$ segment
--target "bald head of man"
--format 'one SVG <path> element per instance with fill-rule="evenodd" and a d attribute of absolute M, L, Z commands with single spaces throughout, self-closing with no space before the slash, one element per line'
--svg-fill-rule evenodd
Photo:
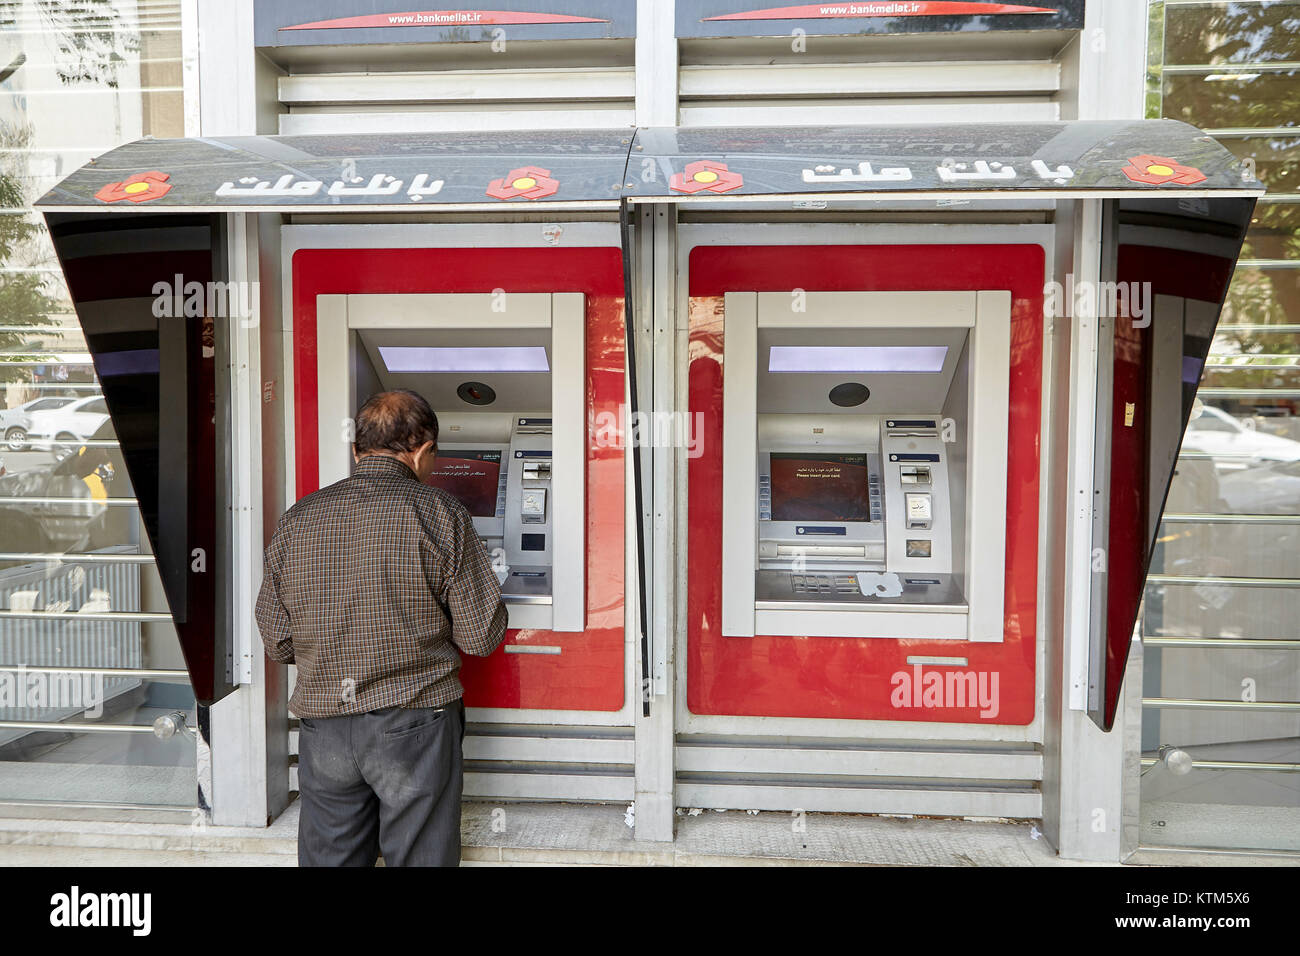
<path fill-rule="evenodd" d="M 439 428 L 437 416 L 425 399 L 410 389 L 397 389 L 374 394 L 364 404 L 355 417 L 353 454 L 355 460 L 374 455 L 390 457 L 403 462 L 423 481 L 433 472 Z"/>

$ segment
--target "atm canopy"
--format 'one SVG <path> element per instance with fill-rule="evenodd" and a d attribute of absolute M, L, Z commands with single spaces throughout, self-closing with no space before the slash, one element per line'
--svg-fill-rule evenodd
<path fill-rule="evenodd" d="M 621 201 L 714 202 L 786 197 L 849 199 L 875 193 L 906 200 L 977 194 L 989 197 L 1119 198 L 1139 193 L 1255 197 L 1263 192 L 1250 167 L 1203 132 L 1174 120 L 981 124 L 805 127 L 667 128 L 426 134 L 262 136 L 137 141 L 110 151 L 71 174 L 36 204 L 47 212 L 384 210 L 493 208 L 509 202 L 575 209 L 613 208 Z"/>

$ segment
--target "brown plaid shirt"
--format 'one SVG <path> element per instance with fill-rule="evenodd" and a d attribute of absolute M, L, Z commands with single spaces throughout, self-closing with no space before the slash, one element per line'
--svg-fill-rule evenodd
<path fill-rule="evenodd" d="M 486 657 L 503 641 L 508 614 L 489 558 L 466 509 L 450 495 L 419 482 L 407 465 L 386 456 L 366 456 L 359 461 L 352 476 L 302 498 L 282 516 L 265 554 L 264 579 L 255 610 L 266 652 L 271 660 L 298 665 L 297 685 L 288 706 L 297 716 L 315 718 L 360 713 L 392 706 L 439 707 L 462 697 L 459 650 Z"/>

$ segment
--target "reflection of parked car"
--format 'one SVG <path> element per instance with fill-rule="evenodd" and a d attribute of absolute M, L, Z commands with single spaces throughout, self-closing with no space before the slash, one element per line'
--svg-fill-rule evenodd
<path fill-rule="evenodd" d="M 1200 415 L 1190 421 L 1183 440 L 1183 451 L 1203 452 L 1216 460 L 1216 466 L 1222 471 L 1246 468 L 1254 463 L 1273 461 L 1278 462 L 1300 461 L 1300 441 L 1263 433 L 1245 425 L 1221 409 L 1203 405 Z"/>
<path fill-rule="evenodd" d="M 66 453 L 93 434 L 109 417 L 104 397 L 100 395 L 76 400 L 54 410 L 32 413 L 28 436 L 33 447 L 39 450 L 51 450 L 61 453 Z"/>
<path fill-rule="evenodd" d="M 59 462 L 38 465 L 0 474 L 0 541 L 2 550 L 41 553 L 91 550 L 128 541 L 129 508 L 106 506 L 105 499 L 132 496 L 119 448 L 80 445 Z M 116 438 L 111 422 L 105 422 L 90 437 L 97 441 Z M 67 499 L 52 502 L 46 499 Z"/>
<path fill-rule="evenodd" d="M 1300 514 L 1300 461 L 1272 462 L 1224 476 L 1221 483 L 1223 497 L 1232 512 L 1246 514 Z"/>
<path fill-rule="evenodd" d="M 27 446 L 27 437 L 30 427 L 32 413 L 55 410 L 72 402 L 74 397 L 43 397 L 29 401 L 10 409 L 0 410 L 0 433 L 12 451 L 23 451 Z"/>

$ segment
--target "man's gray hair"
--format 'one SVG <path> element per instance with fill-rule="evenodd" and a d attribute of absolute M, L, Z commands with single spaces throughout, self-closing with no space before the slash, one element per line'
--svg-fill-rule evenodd
<path fill-rule="evenodd" d="M 358 455 L 387 451 L 398 453 L 412 452 L 427 442 L 432 442 L 436 448 L 439 429 L 437 416 L 426 400 L 411 389 L 397 389 L 374 394 L 364 404 L 356 415 L 354 446 Z"/>

